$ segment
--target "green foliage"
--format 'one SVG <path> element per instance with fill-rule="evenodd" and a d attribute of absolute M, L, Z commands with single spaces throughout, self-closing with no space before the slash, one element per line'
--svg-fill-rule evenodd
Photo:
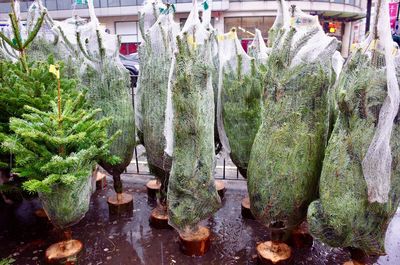
<path fill-rule="evenodd" d="M 187 33 L 182 38 L 177 36 L 178 50 L 174 72 L 176 77 L 172 85 L 174 147 L 173 152 L 173 159 L 170 177 L 168 194 L 169 220 L 170 224 L 181 231 L 185 231 L 195 229 L 198 223 L 213 213 L 219 208 L 220 200 L 215 188 L 213 175 L 214 165 L 214 104 L 212 87 L 210 85 L 210 66 L 208 43 L 194 47 L 188 41 Z"/>
<path fill-rule="evenodd" d="M 108 134 L 110 137 L 120 130 L 122 132 L 110 146 L 110 153 L 120 158 L 119 163 L 110 163 L 105 159 L 101 159 L 100 165 L 108 171 L 111 175 L 119 177 L 119 176 L 129 164 L 133 155 L 133 150 L 136 144 L 135 137 L 134 115 L 129 86 L 130 81 L 129 74 L 125 69 L 121 68 L 113 62 L 107 60 L 104 64 L 101 71 L 95 68 L 87 67 L 83 80 L 84 84 L 90 87 L 87 97 L 89 103 L 92 108 L 101 108 L 102 112 L 96 118 L 109 117 L 112 123 L 108 129 Z M 122 184 L 116 188 L 117 193 L 122 193 Z"/>
<path fill-rule="evenodd" d="M 110 146 L 110 153 L 120 158 L 119 163 L 110 163 L 105 159 L 100 159 L 100 165 L 110 173 L 114 178 L 114 188 L 117 193 L 122 193 L 122 184 L 120 176 L 131 161 L 133 154 L 133 150 L 136 144 L 134 113 L 130 91 L 130 78 L 129 73 L 119 61 L 117 58 L 107 56 L 103 41 L 103 37 L 99 30 L 96 30 L 97 42 L 97 51 L 92 54 L 84 48 L 79 33 L 77 36 L 80 51 L 90 63 L 86 65 L 85 69 L 81 74 L 81 78 L 84 85 L 90 88 L 86 97 L 91 108 L 101 108 L 102 112 L 97 115 L 98 119 L 105 117 L 109 117 L 112 121 L 108 131 L 109 138 L 120 130 L 122 132 Z M 91 42 L 90 45 L 95 45 Z"/>
<path fill-rule="evenodd" d="M 66 96 L 61 102 L 62 113 L 58 113 L 58 106 L 56 101 L 50 101 L 50 111 L 42 111 L 36 108 L 28 106 L 23 107 L 26 112 L 21 118 L 10 118 L 10 128 L 15 135 L 6 136 L 2 147 L 16 155 L 16 167 L 12 170 L 28 180 L 23 185 L 25 189 L 32 192 L 51 193 L 54 186 L 60 184 L 68 186 L 73 184 L 81 178 L 87 178 L 91 171 L 93 164 L 99 157 L 108 156 L 108 147 L 116 136 L 108 138 L 106 130 L 111 121 L 110 118 L 96 121 L 93 117 L 102 111 L 99 109 L 88 111 L 85 107 L 84 95 L 80 94 L 75 100 Z M 113 156 L 110 160 L 116 160 Z"/>
<path fill-rule="evenodd" d="M 251 152 L 248 170 L 248 187 L 252 212 L 260 222 L 270 227 L 285 228 L 289 229 L 298 224 L 305 218 L 308 205 L 317 195 L 318 178 L 320 173 L 326 139 L 327 125 L 327 92 L 330 85 L 331 58 L 337 46 L 337 41 L 333 40 L 316 58 L 315 62 L 303 62 L 295 66 L 291 64 L 297 53 L 316 32 L 312 28 L 294 44 L 293 40 L 296 30 L 292 28 L 287 32 L 281 30 L 274 45 L 265 66 L 261 67 L 265 76 L 264 107 L 261 126 L 255 138 Z M 298 48 L 292 51 L 293 46 Z"/>
<path fill-rule="evenodd" d="M 150 38 L 156 34 L 147 34 L 146 38 L 146 42 L 141 45 L 139 49 L 140 65 L 140 74 L 139 79 L 141 98 L 141 104 L 140 108 L 142 117 L 142 126 L 144 146 L 146 147 L 146 154 L 150 170 L 162 184 L 162 196 L 167 196 L 165 194 L 168 182 L 168 177 L 171 167 L 172 159 L 163 152 L 166 146 L 164 134 L 165 114 L 167 99 L 168 83 L 172 57 L 171 59 L 172 51 L 170 40 L 164 38 L 158 41 Z M 165 36 L 168 34 L 160 23 L 156 25 L 159 26 L 160 35 Z"/>
<path fill-rule="evenodd" d="M 261 123 L 263 83 L 262 77 L 255 65 L 255 59 L 250 60 L 251 68 L 248 73 L 244 73 L 242 61 L 242 55 L 237 55 L 236 69 L 232 69 L 232 65 L 228 64 L 224 74 L 222 94 L 222 115 L 226 134 L 229 140 L 231 151 L 230 155 L 233 162 L 239 169 L 242 175 L 247 178 L 247 170 L 250 154 L 254 139 Z"/>
<path fill-rule="evenodd" d="M 20 20 L 19 15 L 16 11 L 15 4 L 15 0 L 11 0 L 11 5 L 12 13 L 9 14 L 9 16 L 13 33 L 12 38 L 8 38 L 1 30 L 0 33 L 0 38 L 3 42 L 4 47 L 6 42 L 12 49 L 18 52 L 18 59 L 19 59 L 23 69 L 27 74 L 29 71 L 26 54 L 26 50 L 31 43 L 37 35 L 43 23 L 46 12 L 44 11 L 40 16 L 33 27 L 31 31 L 27 33 L 26 39 L 23 39 L 21 32 L 22 32 Z M 10 57 L 14 57 L 14 52 L 9 52 Z M 6 51 L 8 49 L 3 49 Z"/>
<path fill-rule="evenodd" d="M 12 258 L 7 258 L 5 259 L 1 259 L 0 261 L 0 265 L 9 265 L 13 264 L 16 260 Z"/>
<path fill-rule="evenodd" d="M 92 193 L 92 180 L 90 176 L 91 172 L 91 168 L 87 168 L 85 171 L 81 171 L 81 175 L 76 174 L 74 176 L 77 180 L 67 185 L 61 183 L 53 185 L 51 193 L 39 193 L 39 197 L 46 212 L 53 225 L 61 229 L 64 229 L 77 223 L 81 220 L 89 209 L 90 201 L 90 197 Z"/>
<path fill-rule="evenodd" d="M 57 97 L 57 84 L 49 70 L 49 64 L 55 63 L 50 56 L 47 62 L 38 62 L 29 64 L 30 71 L 28 74 L 24 71 L 21 63 L 13 63 L 6 61 L 0 61 L 0 107 L 1 111 L 0 116 L 0 141 L 2 136 L 11 134 L 9 127 L 10 117 L 21 118 L 26 111 L 23 106 L 27 105 L 42 111 L 49 111 L 51 106 L 51 101 Z M 69 94 L 73 97 L 78 93 L 73 89 L 76 85 L 76 80 L 61 78 L 61 85 L 65 94 Z M 10 154 L 0 150 L 0 168 L 6 168 L 11 167 Z M 61 72 L 65 68 L 61 64 Z"/>
<path fill-rule="evenodd" d="M 360 51 L 357 51 L 346 65 L 340 78 L 334 95 L 338 104 L 338 116 L 326 152 L 321 175 L 320 186 L 320 199 L 310 204 L 308 212 L 308 220 L 311 232 L 314 236 L 332 246 L 339 247 L 352 247 L 359 248 L 369 254 L 376 255 L 384 255 L 384 240 L 387 227 L 398 206 L 400 198 L 400 129 L 398 117 L 396 118 L 390 144 L 392 149 L 392 167 L 391 188 L 388 202 L 384 204 L 372 203 L 368 202 L 367 186 L 364 177 L 361 164 L 373 138 L 379 117 L 380 109 L 387 95 L 386 77 L 383 54 L 376 53 L 373 61 Z"/>

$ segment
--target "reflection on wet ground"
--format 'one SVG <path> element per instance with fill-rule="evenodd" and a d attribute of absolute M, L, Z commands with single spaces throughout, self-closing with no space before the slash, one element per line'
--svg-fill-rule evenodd
<path fill-rule="evenodd" d="M 222 207 L 215 215 L 205 222 L 213 232 L 211 249 L 205 256 L 197 258 L 188 257 L 181 254 L 178 243 L 177 234 L 174 230 L 157 230 L 149 227 L 148 218 L 155 203 L 148 202 L 146 190 L 144 185 L 147 179 L 143 177 L 130 177 L 125 179 L 125 190 L 134 194 L 134 211 L 132 215 L 115 219 L 109 217 L 106 199 L 107 194 L 111 194 L 111 184 L 105 190 L 97 192 L 93 195 L 90 210 L 86 216 L 80 223 L 73 227 L 73 237 L 80 240 L 85 244 L 79 259 L 81 264 L 88 265 L 111 264 L 120 265 L 134 264 L 157 265 L 181 264 L 186 265 L 256 264 L 255 243 L 268 240 L 268 232 L 255 221 L 242 219 L 240 212 L 240 201 L 246 195 L 245 182 L 229 182 Z M 49 225 L 42 222 L 33 215 L 34 210 L 40 207 L 37 200 L 23 202 L 18 207 L 0 208 L 0 217 L 0 257 L 12 256 L 17 260 L 15 264 L 44 264 L 44 251 L 51 244 L 59 240 L 60 233 L 56 231 Z M 328 265 L 341 264 L 350 258 L 348 252 L 341 249 L 332 249 L 319 242 L 315 241 L 312 248 L 295 250 L 293 264 L 324 264 Z M 389 228 L 386 245 L 388 256 L 379 258 L 376 264 L 385 264 L 400 265 L 400 212 L 398 212 Z"/>

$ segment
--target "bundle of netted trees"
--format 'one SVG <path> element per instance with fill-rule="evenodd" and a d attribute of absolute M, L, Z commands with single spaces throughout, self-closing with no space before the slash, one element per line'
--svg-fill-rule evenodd
<path fill-rule="evenodd" d="M 214 105 L 211 69 L 211 33 L 203 27 L 199 19 L 197 9 L 197 2 L 193 1 L 194 7 L 181 33 L 177 38 L 177 50 L 175 54 L 172 72 L 170 79 L 169 97 L 167 103 L 167 152 L 173 156 L 168 195 L 168 211 L 171 225 L 179 231 L 185 252 L 190 255 L 203 255 L 208 248 L 210 241 L 210 231 L 204 227 L 199 227 L 199 222 L 208 217 L 219 208 L 220 200 L 215 187 L 213 175 L 215 163 L 214 136 Z M 193 241 L 200 243 L 197 247 L 193 247 Z"/>
<path fill-rule="evenodd" d="M 399 204 L 400 186 L 399 162 L 400 156 L 400 129 L 398 117 L 399 99 L 399 88 L 398 81 L 400 70 L 397 60 L 399 54 L 392 41 L 390 31 L 387 1 L 378 1 L 378 9 L 376 22 L 372 32 L 369 36 L 353 53 L 347 62 L 333 94 L 337 103 L 337 117 L 324 159 L 319 187 L 320 199 L 312 203 L 308 210 L 308 220 L 312 234 L 327 244 L 337 247 L 350 247 L 360 249 L 366 253 L 376 255 L 384 255 L 385 234 L 389 223 Z"/>

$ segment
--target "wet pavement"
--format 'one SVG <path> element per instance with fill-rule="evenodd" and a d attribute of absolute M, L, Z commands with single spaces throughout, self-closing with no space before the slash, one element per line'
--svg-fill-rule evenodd
<path fill-rule="evenodd" d="M 205 256 L 193 258 L 181 254 L 178 243 L 178 234 L 173 230 L 158 230 L 150 227 L 147 221 L 155 202 L 148 202 L 145 184 L 150 177 L 130 175 L 124 178 L 125 190 L 134 194 L 134 210 L 131 217 L 109 218 L 106 196 L 112 193 L 110 184 L 106 190 L 96 192 L 92 198 L 90 210 L 82 221 L 72 228 L 73 238 L 81 240 L 84 244 L 84 248 L 79 257 L 79 264 L 90 265 L 108 264 L 123 265 L 133 264 L 156 265 L 168 265 L 172 264 L 193 265 L 203 264 L 208 265 L 257 264 L 255 248 L 257 242 L 268 240 L 268 232 L 255 221 L 242 219 L 240 212 L 240 203 L 246 192 L 244 181 L 226 181 L 227 189 L 221 209 L 212 217 L 204 222 L 212 231 L 212 245 L 210 250 Z M 0 258 L 11 256 L 17 261 L 13 263 L 18 265 L 31 264 L 44 264 L 44 251 L 51 244 L 57 242 L 60 238 L 60 233 L 33 215 L 34 210 L 40 207 L 38 201 L 34 200 L 25 202 L 16 207 L 0 207 Z M 293 264 L 306 264 L 331 265 L 340 264 L 349 259 L 349 253 L 341 249 L 333 249 L 315 240 L 312 248 L 294 249 Z M 388 265 L 400 265 L 400 211 L 398 211 L 389 228 L 386 240 L 387 256 L 380 257 L 375 264 Z"/>

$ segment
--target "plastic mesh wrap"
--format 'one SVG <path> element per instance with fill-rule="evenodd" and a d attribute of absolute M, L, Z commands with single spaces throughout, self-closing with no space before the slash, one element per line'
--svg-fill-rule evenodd
<path fill-rule="evenodd" d="M 193 1 L 194 6 L 181 34 L 177 38 L 177 49 L 170 77 L 170 83 L 168 95 L 166 122 L 167 149 L 173 155 L 168 194 L 168 203 L 169 223 L 179 231 L 183 233 L 196 230 L 198 223 L 212 214 L 219 208 L 220 200 L 215 187 L 213 178 L 214 164 L 214 105 L 211 70 L 211 52 L 210 33 L 200 23 L 197 11 L 197 2 Z"/>
<path fill-rule="evenodd" d="M 168 80 L 172 61 L 173 53 L 176 47 L 176 37 L 179 32 L 179 25 L 173 21 L 173 13 L 160 15 L 159 19 L 149 30 L 144 37 L 144 41 L 139 48 L 140 66 L 140 73 L 139 80 L 141 89 L 140 94 L 141 102 L 139 111 L 142 115 L 142 128 L 144 144 L 146 148 L 146 153 L 150 171 L 156 176 L 161 183 L 163 192 L 166 192 L 167 183 L 172 161 L 170 157 L 164 154 L 165 145 L 164 130 L 168 85 Z"/>
<path fill-rule="evenodd" d="M 377 255 L 384 255 L 384 240 L 387 227 L 398 206 L 400 198 L 400 170 L 398 162 L 400 158 L 400 129 L 398 115 L 399 94 L 398 89 L 398 80 L 400 69 L 398 62 L 399 53 L 391 39 L 389 22 L 388 5 L 386 1 L 379 1 L 378 21 L 372 33 L 350 57 L 338 81 L 335 93 L 338 110 L 338 116 L 327 148 L 322 170 L 320 184 L 320 199 L 311 204 L 308 211 L 308 221 L 313 235 L 332 246 L 341 247 L 352 247 L 359 248 L 369 254 Z M 369 170 L 374 166 L 380 171 Z"/>
<path fill-rule="evenodd" d="M 105 161 L 98 163 L 114 177 L 114 187 L 117 193 L 122 193 L 122 184 L 120 181 L 120 175 L 129 164 L 133 155 L 133 150 L 136 144 L 135 137 L 135 127 L 134 114 L 130 92 L 130 80 L 129 73 L 122 64 L 119 58 L 119 44 L 117 36 L 106 33 L 104 29 L 100 25 L 94 13 L 93 2 L 89 0 L 89 9 L 91 16 L 91 22 L 78 27 L 77 42 L 81 52 L 85 59 L 81 77 L 84 85 L 88 87 L 87 99 L 93 108 L 102 108 L 102 113 L 98 117 L 112 117 L 112 123 L 108 131 L 109 135 L 113 135 L 117 130 L 123 132 L 111 145 L 111 154 L 117 156 L 121 159 L 119 163 L 111 164 Z"/>
<path fill-rule="evenodd" d="M 219 56 L 218 35 L 217 32 L 211 24 L 212 0 L 206 0 L 200 4 L 200 8 L 202 11 L 202 25 L 211 32 L 211 46 L 212 62 L 211 66 L 212 80 L 212 84 L 214 95 L 215 122 L 214 127 L 214 136 L 215 150 L 216 154 L 222 153 L 225 157 L 226 153 L 223 151 L 223 147 L 221 141 L 219 137 L 217 119 L 217 109 L 218 91 L 220 59 Z"/>
<path fill-rule="evenodd" d="M 89 209 L 91 192 L 91 177 L 80 177 L 77 181 L 70 185 L 53 185 L 51 193 L 38 193 L 43 207 L 53 225 L 59 228 L 64 229 L 78 223 L 85 215 Z M 89 176 L 91 171 L 87 170 L 86 176 Z"/>
<path fill-rule="evenodd" d="M 266 63 L 267 58 L 270 51 L 270 50 L 266 45 L 263 37 L 262 36 L 260 29 L 256 29 L 255 32 L 255 36 L 252 42 L 249 46 L 248 49 L 248 54 L 252 57 L 254 57 L 257 61 L 257 62 L 262 64 Z"/>
<path fill-rule="evenodd" d="M 262 118 L 262 124 L 255 138 L 251 152 L 248 170 L 248 188 L 251 205 L 251 211 L 260 222 L 272 228 L 284 228 L 289 229 L 298 224 L 305 219 L 308 205 L 317 195 L 318 183 L 327 135 L 327 93 L 332 81 L 332 57 L 336 50 L 338 44 L 336 39 L 326 36 L 316 17 L 308 16 L 292 5 L 290 25 L 287 20 L 275 36 L 265 68 L 264 108 Z M 311 46 L 313 53 L 309 53 Z"/>
<path fill-rule="evenodd" d="M 161 1 L 157 0 L 146 0 L 143 6 L 139 12 L 139 27 L 140 31 L 143 41 L 139 50 L 139 56 L 141 64 L 146 64 L 146 58 L 142 56 L 147 56 L 144 50 L 146 44 L 146 40 L 150 37 L 145 35 L 149 34 L 148 30 L 155 24 L 160 22 L 159 19 L 161 12 L 163 15 L 174 14 L 174 5 L 164 5 Z M 142 95 L 144 89 L 141 84 L 143 82 L 141 77 L 139 76 L 136 89 L 135 98 L 135 122 L 138 132 L 139 139 L 144 146 L 143 133 Z M 157 34 L 157 28 L 153 28 L 153 34 Z M 147 42 L 152 41 L 157 41 L 155 40 L 147 40 Z M 140 73 L 142 73 L 143 69 L 140 69 Z M 151 46 L 147 46 L 149 50 Z M 146 86 L 145 82 L 143 86 Z"/>
<path fill-rule="evenodd" d="M 223 143 L 224 149 L 230 151 L 230 157 L 239 170 L 243 177 L 247 178 L 247 169 L 251 150 L 255 136 L 261 123 L 263 83 L 261 75 L 257 68 L 256 63 L 254 58 L 249 57 L 243 49 L 236 33 L 236 29 L 232 29 L 231 32 L 224 35 L 220 39 L 221 53 L 220 51 L 221 63 L 221 78 L 219 91 L 220 101 L 218 108 L 222 108 L 217 112 L 220 114 L 218 123 L 219 127 L 220 139 L 224 139 Z"/>

